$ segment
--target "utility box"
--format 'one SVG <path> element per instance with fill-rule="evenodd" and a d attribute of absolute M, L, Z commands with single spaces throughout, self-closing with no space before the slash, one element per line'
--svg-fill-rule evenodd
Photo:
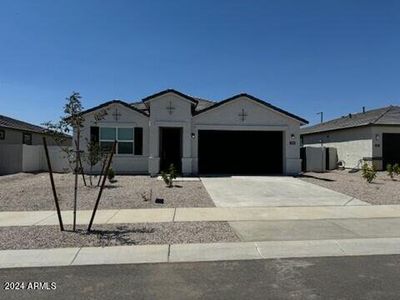
<path fill-rule="evenodd" d="M 309 146 L 301 148 L 302 170 L 304 172 L 325 172 L 331 170 L 333 170 L 337 168 L 338 159 L 337 152 L 336 148 L 330 147 L 316 147 Z"/>

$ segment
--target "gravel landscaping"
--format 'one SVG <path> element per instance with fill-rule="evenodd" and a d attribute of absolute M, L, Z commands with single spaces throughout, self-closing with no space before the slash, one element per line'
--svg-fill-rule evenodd
<path fill-rule="evenodd" d="M 133 208 L 196 207 L 211 207 L 215 206 L 203 185 L 201 181 L 177 181 L 175 187 L 171 188 L 166 187 L 163 181 L 147 176 L 116 176 L 117 183 L 107 183 L 98 209 L 109 209 L 116 208 L 120 209 Z M 27 173 L 21 173 L 17 174 L 0 176 L 0 211 L 43 210 L 54 210 L 54 202 L 48 173 L 29 174 Z M 61 209 L 73 209 L 74 179 L 74 174 L 54 174 L 55 183 L 60 202 Z M 93 209 L 99 189 L 95 187 L 84 186 L 81 176 L 79 178 L 79 188 L 78 209 Z M 164 204 L 155 204 L 155 198 L 164 198 Z M 94 178 L 94 183 L 97 184 L 97 178 Z"/>
<path fill-rule="evenodd" d="M 88 233 L 85 226 L 77 226 L 78 232 L 67 231 L 61 232 L 58 226 L 4 227 L 0 229 L 0 250 L 13 249 L 63 248 L 66 247 L 99 247 L 125 245 L 166 244 L 191 243 L 232 242 L 236 242 L 240 241 L 227 222 L 184 222 L 180 223 L 153 223 L 110 225 L 98 225 L 94 226 L 92 232 Z"/>
<path fill-rule="evenodd" d="M 320 173 L 308 172 L 298 178 L 307 182 L 322 186 L 341 193 L 354 197 L 358 199 L 375 205 L 394 204 L 400 204 L 400 178 L 393 180 L 388 176 L 386 172 L 378 172 L 377 177 L 370 185 L 361 177 L 361 171 L 356 172 L 347 170 L 339 171 L 339 169 L 325 173 Z"/>

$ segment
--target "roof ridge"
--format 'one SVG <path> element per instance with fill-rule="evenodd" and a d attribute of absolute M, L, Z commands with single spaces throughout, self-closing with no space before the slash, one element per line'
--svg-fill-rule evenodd
<path fill-rule="evenodd" d="M 370 124 L 376 124 L 376 122 L 377 122 L 385 115 L 391 110 L 393 109 L 393 105 L 390 105 L 389 108 L 384 111 L 381 115 L 377 117 L 374 121 L 370 122 Z"/>

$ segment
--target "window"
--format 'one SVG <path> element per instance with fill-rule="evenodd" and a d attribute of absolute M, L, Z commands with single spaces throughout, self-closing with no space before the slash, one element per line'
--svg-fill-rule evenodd
<path fill-rule="evenodd" d="M 5 130 L 2 130 L 1 128 L 0 133 L 0 140 L 4 140 L 5 138 Z"/>
<path fill-rule="evenodd" d="M 23 144 L 30 145 L 32 145 L 32 134 L 30 133 L 23 133 Z"/>
<path fill-rule="evenodd" d="M 103 151 L 110 151 L 115 140 L 117 141 L 116 150 L 116 154 L 133 154 L 133 148 L 134 150 L 133 143 L 134 138 L 133 135 L 133 128 L 124 128 L 104 127 L 100 127 L 100 146 Z"/>

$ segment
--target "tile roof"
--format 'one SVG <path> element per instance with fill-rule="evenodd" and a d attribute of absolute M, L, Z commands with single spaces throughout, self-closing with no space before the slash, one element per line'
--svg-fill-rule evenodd
<path fill-rule="evenodd" d="M 15 119 L 2 115 L 0 115 L 0 127 L 18 130 L 25 131 L 40 133 L 45 133 L 46 129 L 42 127 L 32 124 Z"/>
<path fill-rule="evenodd" d="M 369 125 L 400 125 L 400 106 L 389 106 L 359 113 L 351 114 L 335 119 L 315 125 L 306 127 L 301 129 L 301 134 L 309 134 L 328 131 L 357 127 Z"/>

